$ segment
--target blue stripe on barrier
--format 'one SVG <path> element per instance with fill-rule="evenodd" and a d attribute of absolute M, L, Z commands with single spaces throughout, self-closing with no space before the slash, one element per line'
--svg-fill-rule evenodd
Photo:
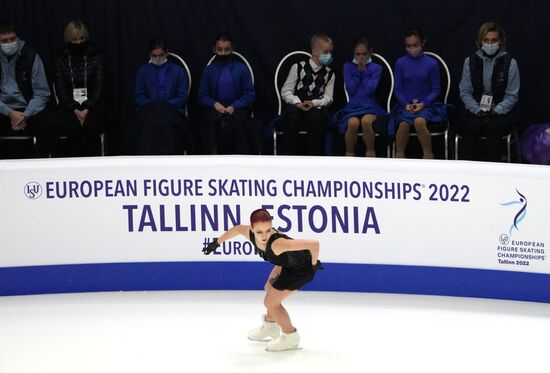
<path fill-rule="evenodd" d="M 8 267 L 0 268 L 0 296 L 17 295 L 109 291 L 166 290 L 261 290 L 272 267 L 268 263 L 258 262 L 152 262 L 148 263 L 122 263 Z M 304 290 L 419 294 L 473 297 L 545 302 L 550 304 L 550 274 L 544 274 L 506 271 L 417 266 L 326 263 L 324 271 L 319 271 L 315 279 Z"/>

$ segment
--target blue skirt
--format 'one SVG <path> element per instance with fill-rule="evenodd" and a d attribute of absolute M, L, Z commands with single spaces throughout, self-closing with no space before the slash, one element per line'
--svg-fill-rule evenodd
<path fill-rule="evenodd" d="M 338 130 L 340 134 L 344 134 L 346 132 L 348 124 L 348 120 L 353 117 L 359 117 L 368 114 L 372 114 L 378 117 L 385 116 L 389 115 L 375 102 L 368 105 L 362 105 L 355 103 L 349 103 L 341 110 L 335 113 L 332 118 L 333 123 L 338 126 Z"/>
<path fill-rule="evenodd" d="M 405 110 L 403 106 L 399 104 L 397 104 L 393 107 L 388 124 L 388 135 L 393 136 L 400 123 L 405 122 L 412 127 L 416 118 L 423 118 L 430 122 L 444 122 L 448 121 L 448 106 L 449 105 L 437 102 L 416 113 L 411 113 Z"/>

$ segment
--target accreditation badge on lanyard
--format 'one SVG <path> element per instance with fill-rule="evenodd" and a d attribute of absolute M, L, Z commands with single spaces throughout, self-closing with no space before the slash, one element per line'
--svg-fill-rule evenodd
<path fill-rule="evenodd" d="M 84 79 L 84 88 L 77 88 L 75 82 L 73 67 L 72 62 L 72 56 L 69 55 L 68 61 L 71 81 L 73 88 L 73 100 L 79 103 L 80 105 L 88 99 L 87 86 L 87 69 L 88 63 L 86 55 L 83 57 L 84 67 L 83 65 Z"/>
<path fill-rule="evenodd" d="M 81 104 L 86 101 L 87 101 L 88 97 L 87 92 L 87 88 L 74 88 L 73 91 L 73 99 L 80 104 Z"/>
<path fill-rule="evenodd" d="M 480 102 L 480 106 L 481 110 L 486 112 L 489 111 L 490 111 L 493 99 L 493 96 L 487 95 L 482 95 L 481 101 Z"/>

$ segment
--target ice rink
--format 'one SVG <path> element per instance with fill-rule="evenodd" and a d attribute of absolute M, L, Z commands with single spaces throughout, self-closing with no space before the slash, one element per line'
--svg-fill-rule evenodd
<path fill-rule="evenodd" d="M 0 373 L 123 372 L 442 372 L 548 372 L 550 351 L 550 304 L 464 298 L 384 294 L 300 292 L 285 302 L 302 339 L 300 351 L 269 353 L 264 351 L 265 344 L 250 341 L 246 338 L 248 330 L 259 325 L 262 309 L 263 293 L 254 291 L 174 291 L 158 292 L 95 293 L 0 297 Z"/>

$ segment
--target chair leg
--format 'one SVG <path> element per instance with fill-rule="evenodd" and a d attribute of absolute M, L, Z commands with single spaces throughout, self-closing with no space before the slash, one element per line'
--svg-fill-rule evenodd
<path fill-rule="evenodd" d="M 105 156 L 105 134 L 102 132 L 100 135 L 101 152 L 101 156 Z"/>
<path fill-rule="evenodd" d="M 448 136 L 449 130 L 447 129 L 444 134 L 444 139 L 445 143 L 444 148 L 445 146 L 445 159 L 448 160 L 449 158 L 449 151 L 448 140 Z"/>
<path fill-rule="evenodd" d="M 507 135 L 509 136 L 506 136 L 507 155 L 507 162 L 510 163 L 511 163 L 511 134 Z"/>
<path fill-rule="evenodd" d="M 457 160 L 459 159 L 458 154 L 459 152 L 458 147 L 460 136 L 461 135 L 456 134 L 455 136 L 454 147 L 454 156 L 455 160 Z"/>
<path fill-rule="evenodd" d="M 273 133 L 273 154 L 276 155 L 277 155 L 277 130 L 275 129 Z"/>

